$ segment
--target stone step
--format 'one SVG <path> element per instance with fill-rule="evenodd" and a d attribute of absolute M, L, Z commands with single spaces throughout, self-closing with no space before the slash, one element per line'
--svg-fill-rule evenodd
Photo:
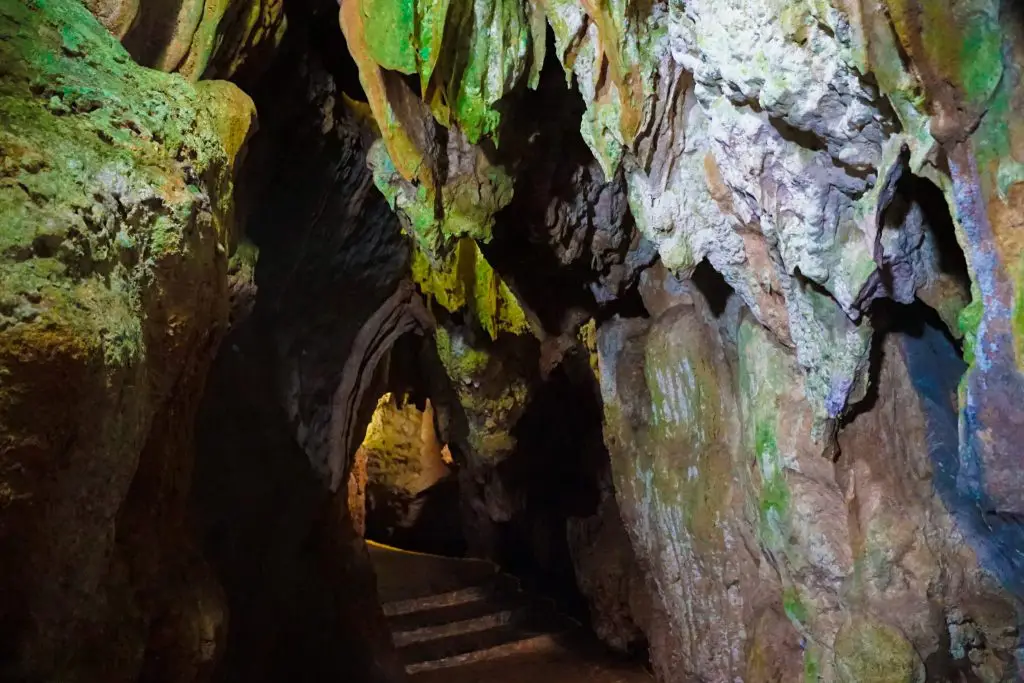
<path fill-rule="evenodd" d="M 433 611 L 449 607 L 494 599 L 499 596 L 517 593 L 519 589 L 518 582 L 508 575 L 499 574 L 481 578 L 479 583 L 445 592 L 382 603 L 384 614 L 388 617 Z"/>
<path fill-rule="evenodd" d="M 522 590 L 518 580 L 497 570 L 497 566 L 489 562 L 432 556 L 368 544 L 378 575 L 378 590 L 396 649 L 409 674 L 466 665 L 523 653 L 542 653 L 562 650 L 564 641 L 579 625 L 559 613 L 551 601 L 535 599 Z"/>
<path fill-rule="evenodd" d="M 476 633 L 508 625 L 516 620 L 516 611 L 511 609 L 495 611 L 492 607 L 484 614 L 468 618 L 448 621 L 432 625 L 418 627 L 405 630 L 392 630 L 393 645 L 400 648 L 415 643 L 441 639 L 466 634 Z"/>
<path fill-rule="evenodd" d="M 366 545 L 377 576 L 377 588 L 381 602 L 402 602 L 433 595 L 458 591 L 462 589 L 481 585 L 493 579 L 498 573 L 497 565 L 487 561 L 463 558 L 452 558 L 402 550 L 369 541 Z"/>
<path fill-rule="evenodd" d="M 398 648 L 408 674 L 467 665 L 523 653 L 555 652 L 562 649 L 560 632 L 530 629 L 516 624 L 506 624 L 477 632 L 464 633 L 434 640 L 415 643 Z"/>
<path fill-rule="evenodd" d="M 391 614 L 388 618 L 389 628 L 395 633 L 475 619 L 509 610 L 521 608 L 524 600 L 519 596 L 482 596 L 478 599 L 451 603 L 433 609 L 409 611 Z"/>

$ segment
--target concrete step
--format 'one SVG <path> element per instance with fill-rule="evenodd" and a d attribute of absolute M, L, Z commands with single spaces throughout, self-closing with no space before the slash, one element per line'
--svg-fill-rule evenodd
<path fill-rule="evenodd" d="M 515 610 L 510 609 L 494 611 L 492 607 L 485 614 L 441 623 L 402 630 L 393 630 L 392 635 L 395 646 L 400 648 L 415 643 L 442 639 L 465 634 L 476 633 L 508 625 L 514 622 L 517 616 Z"/>
<path fill-rule="evenodd" d="M 472 664 L 518 654 L 561 651 L 565 640 L 579 625 L 557 612 L 552 602 L 535 599 L 523 591 L 517 578 L 500 573 L 492 563 L 410 553 L 372 544 L 370 549 L 378 574 L 378 588 L 395 646 L 409 674 Z"/>
<path fill-rule="evenodd" d="M 403 659 L 407 673 L 411 674 L 472 664 L 518 654 L 556 652 L 563 648 L 561 634 L 556 632 L 531 630 L 512 623 L 477 632 L 464 633 L 439 639 L 415 643 L 399 648 L 399 654 Z"/>
<path fill-rule="evenodd" d="M 478 595 L 477 599 L 452 602 L 453 598 L 449 596 L 437 601 L 447 603 L 437 608 L 399 611 L 394 613 L 395 606 L 391 606 L 392 614 L 388 615 L 388 622 L 392 632 L 401 632 L 479 618 L 495 613 L 522 608 L 523 602 L 519 596 L 504 596 Z"/>
<path fill-rule="evenodd" d="M 390 619 L 402 615 L 408 615 L 432 612 L 442 609 L 474 603 L 490 601 L 504 604 L 508 603 L 508 596 L 515 596 L 521 592 L 518 581 L 512 577 L 502 574 L 497 574 L 486 577 L 482 577 L 475 585 L 470 585 L 450 591 L 383 603 L 384 614 Z"/>

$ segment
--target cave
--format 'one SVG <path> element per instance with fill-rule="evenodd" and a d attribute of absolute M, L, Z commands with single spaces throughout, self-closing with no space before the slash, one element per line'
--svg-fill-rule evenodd
<path fill-rule="evenodd" d="M 1008 683 L 1024 676 L 1024 473 L 1018 453 L 1024 434 L 1024 145 L 1024 25 L 1009 1 L 916 11 L 887 0 L 854 11 L 844 3 L 790 2 L 777 17 L 759 0 L 626 3 L 368 0 L 0 0 L 0 681 L 98 683 L 405 683 L 690 683 Z"/>
<path fill-rule="evenodd" d="M 449 445 L 440 439 L 434 405 L 439 398 L 431 397 L 423 366 L 431 360 L 422 338 L 407 334 L 397 340 L 387 359 L 382 382 L 387 391 L 377 400 L 375 410 L 355 456 L 349 480 L 349 503 L 356 529 L 366 540 L 402 549 L 451 557 L 465 557 L 466 549 L 459 509 L 458 467 Z"/>

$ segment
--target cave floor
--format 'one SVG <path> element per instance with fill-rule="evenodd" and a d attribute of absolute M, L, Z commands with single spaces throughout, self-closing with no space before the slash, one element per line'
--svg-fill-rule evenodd
<path fill-rule="evenodd" d="M 424 672 L 416 675 L 411 679 L 416 683 L 649 683 L 655 679 L 637 665 L 615 661 L 591 652 L 583 646 L 552 654 L 526 654 L 460 667 Z"/>
<path fill-rule="evenodd" d="M 515 579 L 501 572 L 490 562 L 440 557 L 404 551 L 369 542 L 367 546 L 377 575 L 378 593 L 400 656 L 417 683 L 471 683 L 477 681 L 491 683 L 639 683 L 654 680 L 639 666 L 608 657 L 594 637 L 558 611 L 552 603 L 524 593 Z"/>

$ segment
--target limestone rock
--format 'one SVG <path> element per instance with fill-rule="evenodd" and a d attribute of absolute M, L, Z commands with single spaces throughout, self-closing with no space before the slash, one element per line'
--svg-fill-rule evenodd
<path fill-rule="evenodd" d="M 612 460 L 613 479 L 623 521 L 661 617 L 648 627 L 655 667 L 663 680 L 677 680 L 689 675 L 721 682 L 743 676 L 746 635 L 745 614 L 752 610 L 750 590 L 760 579 L 744 522 L 740 470 L 733 469 L 738 417 L 724 352 L 716 330 L 705 324 L 698 303 L 672 306 L 646 327 L 624 321 L 601 327 L 598 342 L 606 420 L 606 441 Z"/>
<path fill-rule="evenodd" d="M 407 538 L 435 536 L 440 541 L 446 524 L 451 527 L 452 513 L 458 503 L 453 487 L 444 484 L 454 482 L 453 474 L 444 460 L 434 424 L 434 411 L 428 398 L 422 411 L 413 403 L 402 403 L 389 392 L 379 400 L 356 459 L 366 459 L 366 516 L 374 539 L 411 550 L 417 543 Z"/>
<path fill-rule="evenodd" d="M 608 444 L 616 474 L 616 493 L 635 552 L 666 618 L 645 623 L 654 661 L 664 680 L 674 680 L 679 670 L 709 680 L 731 680 L 734 675 L 760 681 L 766 670 L 803 670 L 823 680 L 924 681 L 926 661 L 929 671 L 969 670 L 986 680 L 1006 680 L 1011 674 L 1016 628 L 1003 637 L 999 629 L 948 644 L 949 624 L 966 624 L 966 634 L 1006 618 L 1014 601 L 1013 562 L 990 559 L 1020 540 L 1010 529 L 983 532 L 977 510 L 955 484 L 955 385 L 960 366 L 951 343 L 933 328 L 887 334 L 882 348 L 874 393 L 863 411 L 839 430 L 834 464 L 827 443 L 812 439 L 813 411 L 804 394 L 798 362 L 750 316 L 734 317 L 729 306 L 719 319 L 707 317 L 700 293 L 666 295 L 654 321 L 614 321 L 599 328 L 599 350 Z M 786 658 L 768 657 L 762 639 L 768 631 L 803 644 Z M 667 628 L 681 660 L 653 648 Z M 714 649 L 709 641 L 731 645 Z"/>
<path fill-rule="evenodd" d="M 229 78 L 247 70 L 254 72 L 265 66 L 268 58 L 279 45 L 287 26 L 283 0 L 185 0 L 178 2 L 163 0 L 87 0 L 86 5 L 112 34 L 123 41 L 133 59 L 143 65 L 164 71 L 180 73 L 193 82 L 205 78 Z"/>
<path fill-rule="evenodd" d="M 130 681 L 145 667 L 159 666 L 179 681 L 208 677 L 223 645 L 224 601 L 187 531 L 185 499 L 192 458 L 192 422 L 208 366 L 227 321 L 226 270 L 233 232 L 233 155 L 239 151 L 254 116 L 251 100 L 228 83 L 193 87 L 181 79 L 141 68 L 81 4 L 70 0 L 33 1 L 0 6 L 0 71 L 2 178 L 0 185 L 0 406 L 0 545 L 6 561 L 0 571 L 3 677 Z M 218 88 L 222 106 L 211 109 L 203 90 Z M 226 128 L 236 131 L 229 141 L 220 135 Z"/>
<path fill-rule="evenodd" d="M 599 639 L 614 650 L 626 653 L 645 643 L 652 628 L 652 605 L 645 578 L 636 562 L 630 539 L 624 528 L 608 471 L 608 482 L 602 482 L 601 499 L 596 514 L 583 518 L 570 518 L 567 533 L 574 566 L 577 585 L 589 604 L 593 628 Z"/>
<path fill-rule="evenodd" d="M 523 361 L 523 350 L 517 337 L 507 337 L 491 343 L 475 340 L 471 332 L 463 328 L 441 325 L 435 331 L 437 354 L 452 385 L 466 423 L 465 430 L 459 430 L 453 436 L 473 468 L 492 467 L 513 452 L 515 444 L 512 429 L 525 409 L 533 378 L 529 367 Z"/>
<path fill-rule="evenodd" d="M 119 39 L 123 38 L 135 20 L 139 9 L 139 0 L 89 0 L 85 4 L 105 28 Z"/>

